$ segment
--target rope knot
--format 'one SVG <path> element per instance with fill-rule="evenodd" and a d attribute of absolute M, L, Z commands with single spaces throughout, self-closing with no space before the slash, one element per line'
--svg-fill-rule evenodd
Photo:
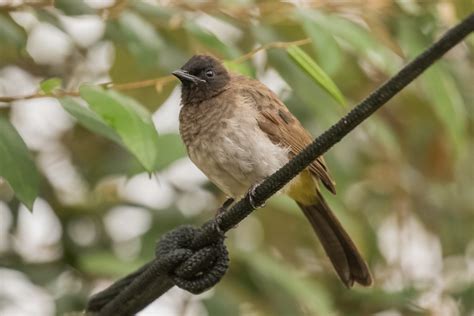
<path fill-rule="evenodd" d="M 224 237 L 220 236 L 205 245 L 198 247 L 194 246 L 194 242 L 202 230 L 193 226 L 185 225 L 177 228 L 162 236 L 156 248 L 156 256 L 161 263 L 161 265 L 175 285 L 194 294 L 199 294 L 215 285 L 224 275 L 228 267 L 228 252 L 224 244 Z"/>

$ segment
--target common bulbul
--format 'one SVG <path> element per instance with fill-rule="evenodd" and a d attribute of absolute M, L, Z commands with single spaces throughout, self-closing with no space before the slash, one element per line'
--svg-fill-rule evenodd
<path fill-rule="evenodd" d="M 181 107 L 179 118 L 181 136 L 190 158 L 201 171 L 218 187 L 230 197 L 236 199 L 245 195 L 250 188 L 275 172 L 308 145 L 312 142 L 312 137 L 278 97 L 260 81 L 228 72 L 220 61 L 210 56 L 202 55 L 195 55 L 180 69 L 172 73 L 182 82 Z M 367 287 L 373 282 L 368 267 L 351 239 L 331 210 L 321 194 L 319 188 L 321 182 L 331 193 L 336 194 L 335 186 L 323 157 L 319 157 L 283 188 L 283 192 L 295 200 L 311 224 L 322 244 L 339 277 L 348 288 L 356 282 Z"/>

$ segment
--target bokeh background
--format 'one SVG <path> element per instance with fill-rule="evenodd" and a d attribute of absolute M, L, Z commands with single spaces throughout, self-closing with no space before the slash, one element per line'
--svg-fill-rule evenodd
<path fill-rule="evenodd" d="M 257 78 L 274 90 L 314 136 L 318 135 L 449 28 L 474 11 L 473 0 L 403 0 L 267 1 L 51 0 L 0 0 L 0 96 L 18 96 L 17 101 L 0 103 L 0 115 L 10 120 L 29 147 L 41 176 L 40 194 L 31 213 L 18 202 L 6 181 L 0 179 L 0 315 L 58 315 L 83 309 L 89 296 L 153 258 L 155 243 L 163 233 L 180 224 L 200 224 L 211 216 L 224 197 L 186 157 L 178 134 L 179 82 L 154 80 L 168 75 L 195 53 L 210 53 L 230 62 L 265 44 L 310 39 L 311 43 L 299 46 L 315 60 L 334 81 L 349 103 L 344 108 L 302 71 L 288 55 L 284 47 L 263 49 L 233 67 Z M 326 198 L 370 264 L 375 280 L 374 287 L 348 290 L 339 282 L 309 225 L 291 200 L 278 195 L 234 229 L 226 239 L 231 259 L 230 271 L 216 287 L 197 297 L 175 288 L 139 314 L 150 315 L 474 315 L 474 54 L 474 39 L 472 35 L 325 155 L 337 183 L 338 195 Z M 37 93 L 40 81 L 54 77 L 62 78 L 64 91 L 76 91 L 81 83 L 112 83 L 125 94 L 132 97 L 149 109 L 160 136 L 159 169 L 150 177 L 127 150 L 79 125 L 63 108 L 54 96 L 23 100 L 18 97 Z"/>

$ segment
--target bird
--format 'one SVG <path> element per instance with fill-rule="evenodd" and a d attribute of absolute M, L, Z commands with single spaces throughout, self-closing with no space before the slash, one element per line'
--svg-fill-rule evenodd
<path fill-rule="evenodd" d="M 179 131 L 190 159 L 210 180 L 232 200 L 243 197 L 255 186 L 280 168 L 312 142 L 312 136 L 273 91 L 258 80 L 229 72 L 220 60 L 210 55 L 194 55 L 179 69 L 171 73 L 181 81 L 181 107 L 179 115 Z M 305 215 L 319 239 L 337 274 L 346 287 L 350 288 L 356 283 L 366 287 L 372 284 L 372 277 L 367 264 L 346 231 L 331 210 L 320 191 L 321 184 L 332 193 L 336 193 L 335 185 L 324 159 L 321 155 L 283 188 L 282 192 L 294 200 Z"/>

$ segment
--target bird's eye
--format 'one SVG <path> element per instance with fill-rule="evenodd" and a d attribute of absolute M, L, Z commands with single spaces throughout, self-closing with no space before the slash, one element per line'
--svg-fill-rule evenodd
<path fill-rule="evenodd" d="M 214 76 L 214 72 L 211 70 L 207 70 L 206 73 L 206 75 L 208 78 L 212 78 Z"/>

